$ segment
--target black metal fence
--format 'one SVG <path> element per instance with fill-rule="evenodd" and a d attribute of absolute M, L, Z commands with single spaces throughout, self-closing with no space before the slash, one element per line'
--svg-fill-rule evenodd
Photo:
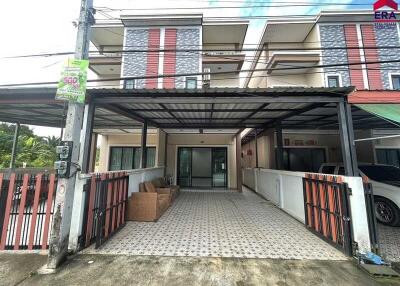
<path fill-rule="evenodd" d="M 353 255 L 351 217 L 349 198 L 351 191 L 347 184 L 343 182 L 340 177 L 312 174 L 307 174 L 303 181 L 305 217 L 305 223 L 308 229 L 339 249 L 349 256 Z"/>
<path fill-rule="evenodd" d="M 125 217 L 128 194 L 129 176 L 123 172 L 113 173 L 94 174 L 85 189 L 85 212 L 81 240 L 81 248 L 86 247 L 93 243 L 96 243 L 96 248 L 100 247 L 100 246 L 125 225 Z"/>

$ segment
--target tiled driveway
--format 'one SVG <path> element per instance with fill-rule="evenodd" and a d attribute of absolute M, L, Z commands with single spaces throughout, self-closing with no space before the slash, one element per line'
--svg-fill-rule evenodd
<path fill-rule="evenodd" d="M 347 259 L 342 253 L 307 230 L 302 224 L 273 205 L 250 191 L 245 190 L 241 193 L 229 191 L 208 190 L 210 191 L 199 190 L 197 191 L 183 191 L 173 205 L 156 223 L 140 222 L 130 222 L 109 241 L 97 250 L 92 247 L 83 251 L 87 253 L 142 255 L 217 257 L 266 258 L 332 260 L 342 260 Z"/>

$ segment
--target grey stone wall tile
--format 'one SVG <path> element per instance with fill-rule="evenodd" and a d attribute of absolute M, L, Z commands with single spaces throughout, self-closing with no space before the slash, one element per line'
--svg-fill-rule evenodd
<path fill-rule="evenodd" d="M 339 48 L 343 47 L 345 49 L 322 50 L 322 64 L 327 65 L 341 63 L 348 63 L 348 59 L 347 55 L 345 38 L 344 29 L 343 25 L 323 25 L 319 27 L 320 33 L 321 44 L 322 48 L 326 48 L 335 47 Z M 324 73 L 333 73 L 341 75 L 342 81 L 343 86 L 350 86 L 350 76 L 348 66 L 339 66 L 337 67 L 332 67 L 324 68 Z"/>

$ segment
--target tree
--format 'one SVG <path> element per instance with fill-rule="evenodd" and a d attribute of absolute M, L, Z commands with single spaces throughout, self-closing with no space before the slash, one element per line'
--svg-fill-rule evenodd
<path fill-rule="evenodd" d="M 29 127 L 20 125 L 19 138 L 17 148 L 16 162 L 15 166 L 18 168 L 23 166 L 25 162 L 27 167 L 52 167 L 57 157 L 55 152 L 55 148 L 61 140 L 57 137 L 53 136 L 49 137 L 43 137 L 35 135 Z M 8 168 L 10 163 L 15 126 L 3 123 L 4 124 L 0 124 L 0 168 Z"/>

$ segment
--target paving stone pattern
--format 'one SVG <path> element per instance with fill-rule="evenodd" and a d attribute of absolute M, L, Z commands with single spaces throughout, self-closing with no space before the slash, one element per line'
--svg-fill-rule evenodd
<path fill-rule="evenodd" d="M 232 191 L 199 191 L 182 191 L 180 196 L 161 218 L 157 223 L 139 222 L 130 222 L 109 241 L 96 251 L 93 247 L 85 249 L 84 253 L 176 256 L 202 257 L 270 258 L 295 259 L 345 260 L 346 256 L 336 249 L 307 230 L 302 224 L 273 205 L 250 191 L 245 190 L 242 194 Z"/>
<path fill-rule="evenodd" d="M 378 223 L 378 233 L 380 245 L 380 250 L 383 257 L 388 260 L 392 262 L 400 262 L 400 227 L 394 227 L 386 226 Z"/>

